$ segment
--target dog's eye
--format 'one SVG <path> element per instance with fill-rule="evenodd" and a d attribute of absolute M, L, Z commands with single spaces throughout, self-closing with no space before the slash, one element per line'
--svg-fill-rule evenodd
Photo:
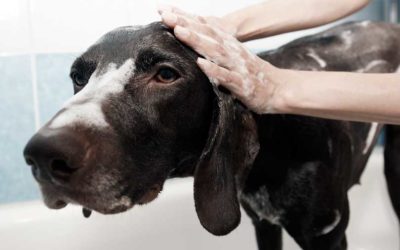
<path fill-rule="evenodd" d="M 71 75 L 72 80 L 75 85 L 79 87 L 83 87 L 87 83 L 87 79 L 85 78 L 81 75 L 76 72 L 72 72 Z"/>
<path fill-rule="evenodd" d="M 165 83 L 170 83 L 174 81 L 178 78 L 178 73 L 172 69 L 168 68 L 161 68 L 158 72 L 156 76 L 155 77 L 158 82 Z"/>

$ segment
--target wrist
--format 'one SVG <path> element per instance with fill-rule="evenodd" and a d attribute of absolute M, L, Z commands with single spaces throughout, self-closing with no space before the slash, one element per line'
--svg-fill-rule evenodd
<path fill-rule="evenodd" d="M 224 25 L 234 32 L 232 32 L 232 34 L 237 40 L 241 42 L 245 42 L 251 40 L 253 40 L 252 39 L 254 35 L 253 33 L 257 33 L 252 26 L 251 20 L 247 17 L 242 15 L 239 13 L 234 13 L 227 15 L 222 18 Z"/>
<path fill-rule="evenodd" d="M 239 27 L 241 26 L 242 20 L 234 13 L 232 13 L 225 16 L 221 17 L 222 26 L 233 36 L 240 41 L 238 37 Z"/>
<path fill-rule="evenodd" d="M 297 87 L 294 81 L 297 77 L 295 71 L 285 69 L 281 69 L 273 66 L 271 64 L 267 63 L 270 66 L 265 67 L 267 71 L 267 78 L 265 84 L 268 89 L 269 94 L 267 98 L 266 113 L 283 113 L 287 114 L 291 113 L 295 110 L 296 96 L 296 92 L 295 88 Z"/>
<path fill-rule="evenodd" d="M 293 20 L 284 15 L 276 14 L 284 11 L 289 3 L 278 1 L 269 1 L 271 2 L 260 3 L 238 11 L 228 14 L 222 18 L 226 23 L 235 27 L 235 36 L 239 41 L 244 42 L 267 37 L 278 34 L 283 33 L 292 29 Z"/>

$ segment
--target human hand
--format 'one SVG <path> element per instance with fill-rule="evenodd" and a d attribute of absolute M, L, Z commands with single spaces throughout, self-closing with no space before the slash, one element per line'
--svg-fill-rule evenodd
<path fill-rule="evenodd" d="M 235 37 L 236 36 L 237 28 L 231 22 L 219 17 L 211 16 L 198 16 L 184 11 L 176 7 L 167 5 L 158 5 L 158 11 L 161 16 L 162 17 L 166 15 L 175 15 L 186 18 L 186 21 L 191 21 L 191 25 L 195 25 L 191 28 L 197 27 L 198 28 L 202 28 L 202 26 L 197 26 L 196 23 L 200 23 L 209 25 Z M 169 25 L 166 22 L 165 25 Z M 174 28 L 174 27 L 171 26 L 169 27 Z"/>
<path fill-rule="evenodd" d="M 233 36 L 235 33 L 234 28 L 224 25 L 222 19 L 214 17 L 204 17 L 192 15 L 174 7 L 162 7 L 158 9 L 164 24 L 173 29 L 176 37 L 189 46 L 206 59 L 198 58 L 197 62 L 199 66 L 214 84 L 223 86 L 230 90 L 234 96 L 250 109 L 258 113 L 270 113 L 274 111 L 274 106 L 272 102 L 274 93 L 276 89 L 276 84 L 271 80 L 271 76 L 276 68 L 250 52 L 250 51 Z"/>

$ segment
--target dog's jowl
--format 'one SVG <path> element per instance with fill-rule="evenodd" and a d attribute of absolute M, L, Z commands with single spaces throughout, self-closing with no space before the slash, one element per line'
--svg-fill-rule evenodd
<path fill-rule="evenodd" d="M 105 214 L 123 212 L 138 204 L 148 203 L 156 198 L 167 178 L 194 176 L 194 190 L 195 208 L 202 226 L 212 234 L 223 235 L 233 230 L 240 222 L 240 204 L 254 222 L 259 249 L 281 250 L 281 228 L 285 229 L 303 249 L 346 250 L 345 231 L 349 220 L 348 189 L 358 182 L 383 125 L 341 121 L 289 115 L 258 115 L 249 111 L 229 94 L 213 86 L 196 64 L 197 54 L 176 40 L 171 31 L 158 22 L 146 26 L 119 28 L 108 33 L 78 58 L 70 68 L 75 94 L 53 118 L 32 137 L 24 151 L 24 156 L 41 188 L 46 205 L 51 208 L 61 208 L 70 203 L 82 205 L 85 217 L 93 210 Z M 369 72 L 395 72 L 400 64 L 400 26 L 381 23 L 363 22 L 345 24 L 312 36 L 299 39 L 276 50 L 260 53 L 260 57 L 279 67 L 306 70 Z M 396 213 L 400 215 L 400 129 L 395 126 L 387 126 L 388 137 L 385 152 L 385 172 L 390 194 Z"/>

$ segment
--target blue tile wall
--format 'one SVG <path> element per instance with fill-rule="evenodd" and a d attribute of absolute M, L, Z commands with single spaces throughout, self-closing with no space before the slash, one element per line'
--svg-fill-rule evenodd
<path fill-rule="evenodd" d="M 42 125 L 46 122 L 58 111 L 65 101 L 69 99 L 73 94 L 73 86 L 69 76 L 70 67 L 78 54 L 39 54 L 37 57 L 37 66 L 38 94 L 40 113 L 40 121 Z"/>
<path fill-rule="evenodd" d="M 346 19 L 357 20 L 370 20 L 377 21 L 384 20 L 385 6 L 385 5 L 384 1 L 379 0 L 375 0 L 370 2 L 367 7 Z"/>
<path fill-rule="evenodd" d="M 26 166 L 22 156 L 23 147 L 34 131 L 34 118 L 33 101 L 30 66 L 30 61 L 28 56 L 16 56 L 12 57 L 0 57 L 0 115 L 1 119 L 0 126 L 0 202 L 7 202 L 32 199 L 38 197 L 39 192 L 36 184 L 31 177 L 30 168 Z"/>
<path fill-rule="evenodd" d="M 31 175 L 30 168 L 26 165 L 22 156 L 23 147 L 35 131 L 34 111 L 30 62 L 29 56 L 11 56 L 7 57 L 0 57 L 0 115 L 1 119 L 0 126 L 0 203 L 37 199 L 41 196 L 36 183 Z M 39 103 L 40 120 L 42 124 L 52 117 L 55 113 L 66 100 L 72 96 L 73 92 L 71 81 L 68 76 L 70 67 L 77 54 L 40 54 L 36 56 L 37 91 Z"/>

